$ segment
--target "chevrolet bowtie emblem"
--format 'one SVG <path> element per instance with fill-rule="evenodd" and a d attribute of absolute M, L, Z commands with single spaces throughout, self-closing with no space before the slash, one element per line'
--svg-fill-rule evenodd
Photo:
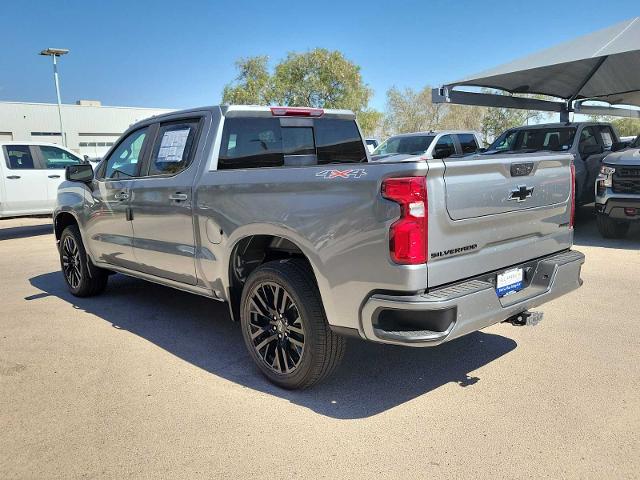
<path fill-rule="evenodd" d="M 515 189 L 511 191 L 508 200 L 515 200 L 518 202 L 524 202 L 528 198 L 532 197 L 533 192 L 535 187 L 528 187 L 525 185 L 521 185 Z"/>

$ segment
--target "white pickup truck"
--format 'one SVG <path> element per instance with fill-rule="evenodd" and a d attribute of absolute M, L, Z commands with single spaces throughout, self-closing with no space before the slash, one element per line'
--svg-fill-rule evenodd
<path fill-rule="evenodd" d="M 24 142 L 15 141 L 0 143 L 0 218 L 16 216 L 41 215 L 53 213 L 56 202 L 58 187 L 64 180 L 65 166 L 82 164 L 83 160 L 76 154 L 66 148 L 56 144 L 37 142 Z"/>

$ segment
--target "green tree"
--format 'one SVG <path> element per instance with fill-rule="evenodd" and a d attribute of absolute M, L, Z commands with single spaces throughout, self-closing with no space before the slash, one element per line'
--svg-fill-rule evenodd
<path fill-rule="evenodd" d="M 363 82 L 359 67 L 345 58 L 341 52 L 318 48 L 304 53 L 289 53 L 286 58 L 275 67 L 273 78 L 275 100 L 278 104 L 293 106 L 308 106 L 320 108 L 345 108 L 358 112 L 365 109 L 373 91 Z"/>
<path fill-rule="evenodd" d="M 431 87 L 427 86 L 418 92 L 408 87 L 403 90 L 393 87 L 387 91 L 387 106 L 384 121 L 384 134 L 388 135 L 400 133 L 435 130 L 472 130 L 482 132 L 485 142 L 490 142 L 506 129 L 538 121 L 542 116 L 541 112 L 530 110 L 522 110 L 493 107 L 489 108 L 476 106 L 449 104 L 433 104 L 431 97 Z M 539 96 L 528 96 L 534 98 L 542 98 Z"/>
<path fill-rule="evenodd" d="M 536 122 L 542 118 L 542 113 L 539 111 L 497 107 L 488 107 L 485 111 L 482 121 L 482 129 L 483 139 L 486 143 L 490 143 L 499 135 L 507 129 L 525 125 Z M 539 95 L 525 95 L 529 98 L 543 98 Z"/>
<path fill-rule="evenodd" d="M 268 56 L 258 56 L 241 59 L 235 62 L 238 74 L 234 82 L 225 86 L 223 92 L 223 103 L 228 104 L 250 104 L 259 105 L 270 104 L 273 96 L 273 90 L 272 79 L 268 70 Z"/>
<path fill-rule="evenodd" d="M 443 104 L 433 104 L 431 100 L 431 88 L 428 86 L 419 91 L 409 88 L 401 90 L 396 87 L 390 88 L 387 92 L 386 113 L 384 121 L 384 131 L 385 135 L 400 133 L 434 130 L 441 124 L 446 112 L 446 106 Z"/>
<path fill-rule="evenodd" d="M 595 122 L 602 122 L 611 123 L 616 130 L 619 136 L 636 136 L 640 135 L 640 119 L 634 118 L 618 117 L 600 114 L 589 115 L 588 120 Z"/>
<path fill-rule="evenodd" d="M 372 109 L 365 109 L 357 113 L 357 120 L 360 127 L 363 133 L 366 137 L 377 136 L 380 132 L 382 126 L 384 114 L 383 113 Z"/>
<path fill-rule="evenodd" d="M 352 109 L 357 115 L 364 133 L 371 134 L 378 128 L 382 114 L 366 107 L 373 92 L 363 81 L 360 71 L 360 67 L 347 59 L 338 51 L 317 48 L 307 52 L 301 53 L 292 52 L 275 66 L 271 74 L 269 70 L 267 57 L 261 56 L 242 59 L 237 62 L 238 75 L 235 80 L 223 89 L 223 103 L 232 104 L 253 104 L 295 106 L 306 106 L 320 108 Z"/>
<path fill-rule="evenodd" d="M 611 122 L 620 136 L 636 136 L 640 135 L 640 119 L 628 118 L 618 118 L 611 121 Z"/>
<path fill-rule="evenodd" d="M 450 104 L 446 106 L 445 115 L 438 128 L 453 130 L 471 130 L 481 132 L 483 125 L 483 120 L 486 113 L 486 108 L 477 106 Z"/>

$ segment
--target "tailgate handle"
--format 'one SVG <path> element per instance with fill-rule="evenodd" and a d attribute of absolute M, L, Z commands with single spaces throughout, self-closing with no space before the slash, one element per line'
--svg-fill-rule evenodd
<path fill-rule="evenodd" d="M 534 162 L 528 162 L 524 163 L 515 163 L 511 164 L 510 172 L 512 177 L 524 176 L 528 176 L 532 171 L 534 166 Z"/>

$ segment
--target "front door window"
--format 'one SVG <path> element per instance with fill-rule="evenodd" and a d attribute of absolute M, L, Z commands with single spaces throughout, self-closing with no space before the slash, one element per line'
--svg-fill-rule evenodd
<path fill-rule="evenodd" d="M 145 127 L 132 133 L 122 141 L 110 156 L 106 163 L 103 177 L 106 179 L 125 179 L 137 176 L 139 162 L 148 128 Z"/>

